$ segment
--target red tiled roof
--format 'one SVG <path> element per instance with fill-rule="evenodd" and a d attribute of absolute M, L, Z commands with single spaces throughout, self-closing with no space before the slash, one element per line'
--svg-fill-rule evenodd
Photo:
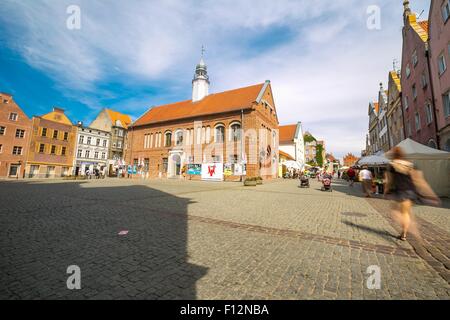
<path fill-rule="evenodd" d="M 130 125 L 132 121 L 130 116 L 126 115 L 110 109 L 106 109 L 106 111 L 112 122 L 115 126 L 116 121 L 119 120 L 124 128 L 127 129 L 128 127 L 128 125 Z"/>
<path fill-rule="evenodd" d="M 279 143 L 288 143 L 293 142 L 295 134 L 297 129 L 297 124 L 293 125 L 279 126 Z"/>
<path fill-rule="evenodd" d="M 379 103 L 374 103 L 374 109 L 376 114 L 378 114 L 379 110 Z"/>
<path fill-rule="evenodd" d="M 264 83 L 209 95 L 197 102 L 193 102 L 190 100 L 154 107 L 149 110 L 132 125 L 135 126 L 139 126 L 167 121 L 184 119 L 189 118 L 239 110 L 251 108 L 253 104 L 256 100 L 264 85 Z"/>
<path fill-rule="evenodd" d="M 422 28 L 423 29 L 428 33 L 429 31 L 429 22 L 426 20 L 422 21 L 418 21 L 418 23 Z"/>

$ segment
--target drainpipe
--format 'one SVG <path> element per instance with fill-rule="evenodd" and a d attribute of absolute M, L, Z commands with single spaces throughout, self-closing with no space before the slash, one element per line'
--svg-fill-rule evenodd
<path fill-rule="evenodd" d="M 243 134 L 244 132 L 244 116 L 243 109 L 241 109 L 241 160 L 242 170 L 243 168 L 243 157 L 245 150 L 244 151 L 245 146 L 244 139 L 245 135 Z M 242 182 L 244 181 L 243 177 L 243 173 L 242 175 L 241 173 L 240 182 Z"/>
<path fill-rule="evenodd" d="M 431 61 L 429 43 L 428 41 L 426 44 L 426 53 L 428 68 L 428 74 L 430 81 L 430 86 L 432 99 L 432 103 L 433 117 L 436 136 L 435 135 L 437 147 L 438 151 L 440 148 L 440 138 L 438 134 L 437 115 L 435 104 L 436 100 L 435 101 L 433 80 L 431 70 Z"/>

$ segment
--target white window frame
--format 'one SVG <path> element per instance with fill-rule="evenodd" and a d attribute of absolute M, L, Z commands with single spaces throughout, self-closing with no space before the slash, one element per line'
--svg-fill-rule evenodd
<path fill-rule="evenodd" d="M 422 88 L 426 88 L 428 84 L 427 77 L 426 79 L 426 75 L 427 74 L 423 73 L 422 72 L 421 79 Z"/>
<path fill-rule="evenodd" d="M 407 79 L 408 78 L 409 78 L 411 74 L 411 69 L 409 64 L 407 64 L 406 67 L 406 71 L 405 71 Z"/>
<path fill-rule="evenodd" d="M 27 132 L 23 129 L 17 128 L 16 131 L 15 138 L 20 139 L 24 139 L 25 137 L 25 133 Z M 21 137 L 20 133 L 18 137 L 17 135 L 17 134 L 19 130 L 21 134 L 23 131 L 23 135 Z"/>
<path fill-rule="evenodd" d="M 426 115 L 426 119 L 427 125 L 431 124 L 433 120 L 433 116 L 431 104 L 428 101 L 425 106 Z"/>
<path fill-rule="evenodd" d="M 225 126 L 224 124 L 216 124 L 214 128 L 214 142 L 217 143 L 224 143 L 225 141 L 225 137 L 226 133 Z M 219 128 L 222 127 L 224 131 L 223 134 L 223 136 L 222 141 L 217 141 L 217 132 L 218 128 Z"/>
<path fill-rule="evenodd" d="M 417 49 L 415 50 L 414 51 L 412 55 L 412 62 L 414 67 L 417 66 L 418 62 Z"/>
<path fill-rule="evenodd" d="M 415 118 L 415 124 L 416 132 L 420 131 L 421 129 L 421 122 L 420 115 L 417 111 L 415 114 L 414 120 Z"/>
<path fill-rule="evenodd" d="M 9 118 L 7 118 L 11 121 L 18 121 L 18 117 L 19 117 L 18 113 L 14 112 L 12 112 L 9 114 Z"/>
<path fill-rule="evenodd" d="M 446 61 L 444 53 L 443 53 L 439 55 L 438 60 L 438 68 L 439 76 L 440 76 L 445 72 L 447 68 Z M 444 68 L 441 68 L 442 67 Z"/>
<path fill-rule="evenodd" d="M 174 142 L 176 147 L 178 147 L 183 146 L 184 142 L 184 131 L 181 129 L 179 129 L 175 131 L 174 140 L 175 140 Z M 178 140 L 180 133 L 181 135 L 181 143 L 179 143 L 179 140 Z"/>
<path fill-rule="evenodd" d="M 172 147 L 173 141 L 174 138 L 171 130 L 169 130 L 164 133 L 164 147 Z M 167 135 L 170 134 L 170 143 L 168 146 L 168 142 Z"/>
<path fill-rule="evenodd" d="M 1 129 L 2 127 L 3 132 L 0 132 L 0 135 L 5 135 L 6 133 L 6 127 L 4 126 L 0 126 Z"/>
<path fill-rule="evenodd" d="M 449 20 L 450 16 L 450 4 L 448 0 L 447 0 L 441 8 L 441 15 L 443 19 L 444 23 L 445 23 Z"/>
<path fill-rule="evenodd" d="M 232 142 L 240 142 L 242 138 L 242 127 L 240 122 L 238 121 L 233 121 L 229 126 L 229 141 Z M 235 125 L 239 126 L 239 138 L 236 140 L 234 140 L 234 133 L 233 126 L 237 126 Z"/>
<path fill-rule="evenodd" d="M 450 115 L 450 91 L 449 91 L 445 93 L 442 98 L 443 103 L 444 113 L 445 117 L 449 117 Z M 447 99 L 447 103 L 446 105 L 446 101 Z M 448 98 L 445 98 L 446 97 Z"/>
<path fill-rule="evenodd" d="M 22 155 L 23 151 L 23 147 L 21 146 L 13 146 L 12 155 Z M 18 150 L 21 151 L 17 153 L 14 151 Z"/>

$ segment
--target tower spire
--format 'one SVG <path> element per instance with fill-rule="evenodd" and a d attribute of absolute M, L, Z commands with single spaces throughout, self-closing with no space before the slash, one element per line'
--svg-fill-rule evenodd
<path fill-rule="evenodd" d="M 192 83 L 193 88 L 192 95 L 192 101 L 194 102 L 199 101 L 209 94 L 209 77 L 207 71 L 207 66 L 203 59 L 205 50 L 203 44 L 202 46 L 200 63 L 196 67 L 195 74 Z"/>
<path fill-rule="evenodd" d="M 404 13 L 403 12 L 404 19 L 405 25 L 406 25 L 409 15 L 411 15 L 411 12 L 412 14 L 409 4 L 410 6 L 410 2 L 409 0 L 405 0 L 403 1 Z"/>

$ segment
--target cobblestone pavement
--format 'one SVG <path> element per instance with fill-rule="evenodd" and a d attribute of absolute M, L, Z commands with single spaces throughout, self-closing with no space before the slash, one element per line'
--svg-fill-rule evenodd
<path fill-rule="evenodd" d="M 397 227 L 389 217 L 389 203 L 383 200 L 362 198 L 358 186 L 351 188 L 340 182 L 335 184 L 334 193 L 320 192 L 317 181 L 308 189 L 299 189 L 296 181 L 277 181 L 253 188 L 247 188 L 238 183 L 216 183 L 181 181 L 137 181 L 112 179 L 86 182 L 40 181 L 0 182 L 0 223 L 2 230 L 0 237 L 0 298 L 7 299 L 389 299 L 450 299 L 450 287 L 448 278 L 449 238 L 450 231 L 448 201 L 443 208 L 416 207 L 415 211 L 421 227 L 422 239 L 403 242 L 397 240 Z M 67 268 L 72 264 L 81 268 L 81 290 L 67 290 Z M 381 289 L 367 289 L 368 266 L 379 265 L 381 272 Z M 130 232 L 124 236 L 117 235 L 122 229 Z"/>

